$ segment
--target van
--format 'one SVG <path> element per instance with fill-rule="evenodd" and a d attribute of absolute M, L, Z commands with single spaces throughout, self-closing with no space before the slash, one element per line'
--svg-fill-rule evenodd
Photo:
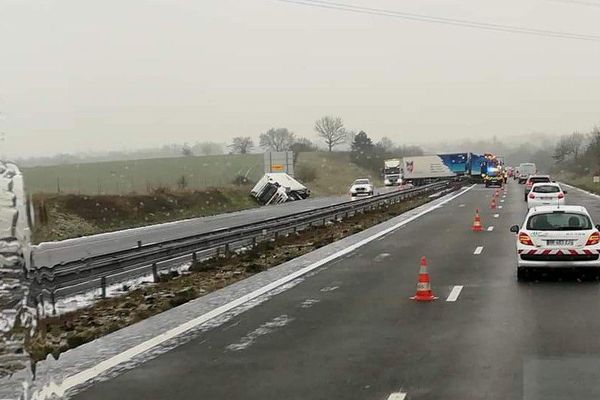
<path fill-rule="evenodd" d="M 521 163 L 517 169 L 518 173 L 518 182 L 521 184 L 526 182 L 530 175 L 532 175 L 536 174 L 537 170 L 536 165 L 533 163 Z"/>

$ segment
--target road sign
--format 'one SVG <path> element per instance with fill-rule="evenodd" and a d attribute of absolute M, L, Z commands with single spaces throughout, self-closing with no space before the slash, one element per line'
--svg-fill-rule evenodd
<path fill-rule="evenodd" d="M 286 173 L 292 177 L 294 176 L 293 153 L 294 152 L 288 151 L 282 152 L 264 152 L 264 173 Z"/>

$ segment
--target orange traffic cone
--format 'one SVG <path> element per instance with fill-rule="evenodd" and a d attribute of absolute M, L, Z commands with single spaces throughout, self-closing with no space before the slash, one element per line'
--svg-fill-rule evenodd
<path fill-rule="evenodd" d="M 491 202 L 490 205 L 490 209 L 496 209 L 496 201 L 495 197 L 493 197 Z"/>
<path fill-rule="evenodd" d="M 477 232 L 479 232 L 483 230 L 481 222 L 481 219 L 479 214 L 479 210 L 477 208 L 476 213 L 472 227 L 472 231 Z"/>
<path fill-rule="evenodd" d="M 410 299 L 418 301 L 430 301 L 435 300 L 439 297 L 435 297 L 432 292 L 429 279 L 429 275 L 427 271 L 427 262 L 424 256 L 421 258 L 420 265 L 419 277 L 418 279 L 416 295 L 410 298 Z"/>

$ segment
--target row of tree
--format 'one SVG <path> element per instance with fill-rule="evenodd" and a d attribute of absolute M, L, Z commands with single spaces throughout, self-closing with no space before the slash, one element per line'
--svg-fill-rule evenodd
<path fill-rule="evenodd" d="M 313 151 L 317 150 L 317 146 L 309 139 L 305 138 L 299 138 L 292 132 L 286 128 L 272 128 L 261 134 L 259 138 L 259 147 L 273 151 Z M 347 142 L 352 135 L 352 132 L 346 129 L 341 118 L 332 116 L 324 116 L 315 122 L 314 129 L 319 137 L 323 140 L 329 151 L 332 151 L 334 147 Z M 235 137 L 229 147 L 231 153 L 244 154 L 251 152 L 255 145 L 253 139 L 248 136 Z"/>
<path fill-rule="evenodd" d="M 552 156 L 555 161 L 557 169 L 582 174 L 592 173 L 597 174 L 600 170 L 600 128 L 596 126 L 590 132 L 586 133 L 574 132 L 568 135 L 564 135 L 560 137 L 555 146 L 553 156 Z"/>
<path fill-rule="evenodd" d="M 354 136 L 351 147 L 351 161 L 358 165 L 373 171 L 380 171 L 383 166 L 384 159 L 399 158 L 406 156 L 419 156 L 424 154 L 423 149 L 418 146 L 396 146 L 391 139 L 385 137 L 375 144 L 365 131 L 361 131 Z"/>

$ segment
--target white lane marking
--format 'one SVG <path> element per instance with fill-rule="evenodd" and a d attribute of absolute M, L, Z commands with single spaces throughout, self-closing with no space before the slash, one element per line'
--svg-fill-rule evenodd
<path fill-rule="evenodd" d="M 476 255 L 478 255 L 482 253 L 484 247 L 482 246 L 478 246 L 475 250 L 473 254 Z"/>
<path fill-rule="evenodd" d="M 458 298 L 463 288 L 463 286 L 461 285 L 455 285 L 451 291 L 449 295 L 446 300 L 448 302 L 455 302 Z"/>
<path fill-rule="evenodd" d="M 491 232 L 492 230 L 493 232 L 494 226 L 489 226 L 487 229 L 487 231 Z"/>
<path fill-rule="evenodd" d="M 329 287 L 325 287 L 319 290 L 322 292 L 328 292 L 333 291 L 339 288 L 339 286 L 327 286 Z"/>
<path fill-rule="evenodd" d="M 499 218 L 499 214 L 494 214 L 493 217 L 495 218 Z"/>
<path fill-rule="evenodd" d="M 502 209 L 504 207 L 501 205 L 497 208 Z"/>
<path fill-rule="evenodd" d="M 406 393 L 400 392 L 394 392 L 396 393 L 392 393 L 388 396 L 387 400 L 404 400 L 406 397 Z"/>
<path fill-rule="evenodd" d="M 31 400 L 49 399 L 53 396 L 64 396 L 66 391 L 91 380 L 120 364 L 129 361 L 135 357 L 204 323 L 269 292 L 308 273 L 377 239 L 439 208 L 443 205 L 461 196 L 474 188 L 475 184 L 453 196 L 398 223 L 322 259 L 260 288 L 188 321 L 105 360 L 94 366 L 67 377 L 59 384 L 52 382 L 32 394 Z"/>
<path fill-rule="evenodd" d="M 503 199 L 501 199 L 500 202 L 503 203 L 506 201 Z"/>
<path fill-rule="evenodd" d="M 459 204 L 458 207 L 465 207 L 465 204 Z"/>
<path fill-rule="evenodd" d="M 290 318 L 286 315 L 281 315 L 263 324 L 259 327 L 241 338 L 240 342 L 231 344 L 226 347 L 227 350 L 234 351 L 238 351 L 243 350 L 247 348 L 253 344 L 260 336 L 266 335 L 274 331 L 278 328 L 283 327 L 293 320 L 293 318 Z"/>

